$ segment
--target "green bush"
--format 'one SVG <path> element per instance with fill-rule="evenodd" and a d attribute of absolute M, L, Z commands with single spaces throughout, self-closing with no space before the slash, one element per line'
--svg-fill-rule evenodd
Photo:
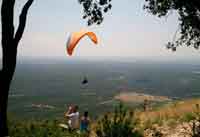
<path fill-rule="evenodd" d="M 97 122 L 97 125 L 95 129 L 96 135 L 98 137 L 141 137 L 142 135 L 137 131 L 136 126 L 138 122 L 138 120 L 134 119 L 134 113 L 132 112 L 128 112 L 126 108 L 120 103 L 115 109 L 114 114 L 107 114 Z"/>
<path fill-rule="evenodd" d="M 58 126 L 59 122 L 55 120 L 49 121 L 17 121 L 11 120 L 9 123 L 9 136 L 14 137 L 83 137 L 83 136 L 75 131 L 76 132 L 69 132 L 69 131 Z"/>
<path fill-rule="evenodd" d="M 188 122 L 192 120 L 195 120 L 195 116 L 194 113 L 191 112 L 189 113 L 184 114 L 182 119 L 180 120 Z"/>

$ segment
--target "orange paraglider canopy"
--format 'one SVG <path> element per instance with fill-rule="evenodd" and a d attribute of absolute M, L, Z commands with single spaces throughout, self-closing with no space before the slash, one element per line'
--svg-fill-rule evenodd
<path fill-rule="evenodd" d="M 70 36 L 67 43 L 67 48 L 66 46 L 67 50 L 67 53 L 71 56 L 73 53 L 74 49 L 77 45 L 80 40 L 85 36 L 87 35 L 96 45 L 98 42 L 96 34 L 92 32 L 84 30 L 82 30 L 78 32 L 73 32 Z"/>

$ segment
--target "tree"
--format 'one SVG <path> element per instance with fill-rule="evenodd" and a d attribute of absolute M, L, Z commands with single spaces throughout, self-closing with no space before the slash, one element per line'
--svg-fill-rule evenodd
<path fill-rule="evenodd" d="M 150 13 L 159 17 L 168 16 L 171 12 L 175 11 L 179 16 L 180 35 L 177 38 L 175 33 L 174 39 L 170 42 L 168 42 L 167 47 L 169 49 L 173 49 L 171 50 L 176 51 L 177 47 L 182 46 L 192 46 L 196 49 L 198 49 L 200 45 L 200 1 L 198 0 L 151 0 L 145 0 L 146 2 L 144 8 L 147 9 Z"/>
<path fill-rule="evenodd" d="M 25 27 L 27 19 L 27 15 L 30 8 L 34 0 L 27 0 L 27 1 L 23 7 L 21 13 L 19 17 L 19 25 L 15 34 L 14 19 L 14 9 L 15 1 L 17 0 L 2 0 L 1 11 L 2 34 L 2 54 L 3 52 L 2 59 L 2 68 L 0 71 L 0 137 L 3 137 L 8 136 L 7 117 L 7 113 L 8 97 L 10 85 L 16 68 L 17 52 L 18 46 L 23 34 Z M 99 25 L 102 23 L 103 19 L 103 13 L 106 13 L 112 7 L 110 3 L 112 1 L 110 0 L 78 0 L 78 1 L 83 7 L 84 14 L 82 18 L 87 19 L 88 25 L 96 24 Z"/>

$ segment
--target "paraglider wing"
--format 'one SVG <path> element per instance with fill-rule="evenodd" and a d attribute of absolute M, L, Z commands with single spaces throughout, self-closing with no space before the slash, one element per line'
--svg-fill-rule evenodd
<path fill-rule="evenodd" d="M 67 45 L 67 53 L 71 56 L 73 53 L 74 49 L 77 45 L 80 40 L 85 36 L 87 35 L 96 45 L 98 42 L 97 37 L 95 33 L 88 31 L 78 31 L 80 32 L 76 32 L 72 33 L 68 40 Z"/>

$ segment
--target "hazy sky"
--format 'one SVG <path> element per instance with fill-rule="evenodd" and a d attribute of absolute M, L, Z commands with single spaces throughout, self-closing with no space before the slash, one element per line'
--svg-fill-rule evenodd
<path fill-rule="evenodd" d="M 177 24 L 177 17 L 175 14 L 167 18 L 160 19 L 150 15 L 145 11 L 143 9 L 144 0 L 123 0 L 123 2 L 119 0 L 112 0 L 113 9 L 107 14 L 106 14 L 104 22 L 99 26 L 87 27 L 86 20 L 82 20 L 82 10 L 77 0 L 35 0 L 35 1 L 29 12 L 26 30 L 20 43 L 19 52 L 19 56 L 25 57 L 29 56 L 34 57 L 38 57 L 42 56 L 47 57 L 61 57 L 70 58 L 66 55 L 65 46 L 69 32 L 77 31 L 83 28 L 93 31 L 98 35 L 100 42 L 98 46 L 93 46 L 92 42 L 88 38 L 84 38 L 79 44 L 75 51 L 74 57 L 97 56 L 112 57 L 110 56 L 131 57 L 149 57 L 172 58 L 181 58 L 179 57 L 188 58 L 200 58 L 200 52 L 191 48 L 179 48 L 177 52 L 173 53 L 165 48 L 165 44 L 172 39 L 173 36 L 178 27 Z M 15 17 L 15 24 L 17 27 L 18 21 L 18 15 L 22 7 L 26 0 L 17 0 L 15 8 L 16 12 Z"/>

